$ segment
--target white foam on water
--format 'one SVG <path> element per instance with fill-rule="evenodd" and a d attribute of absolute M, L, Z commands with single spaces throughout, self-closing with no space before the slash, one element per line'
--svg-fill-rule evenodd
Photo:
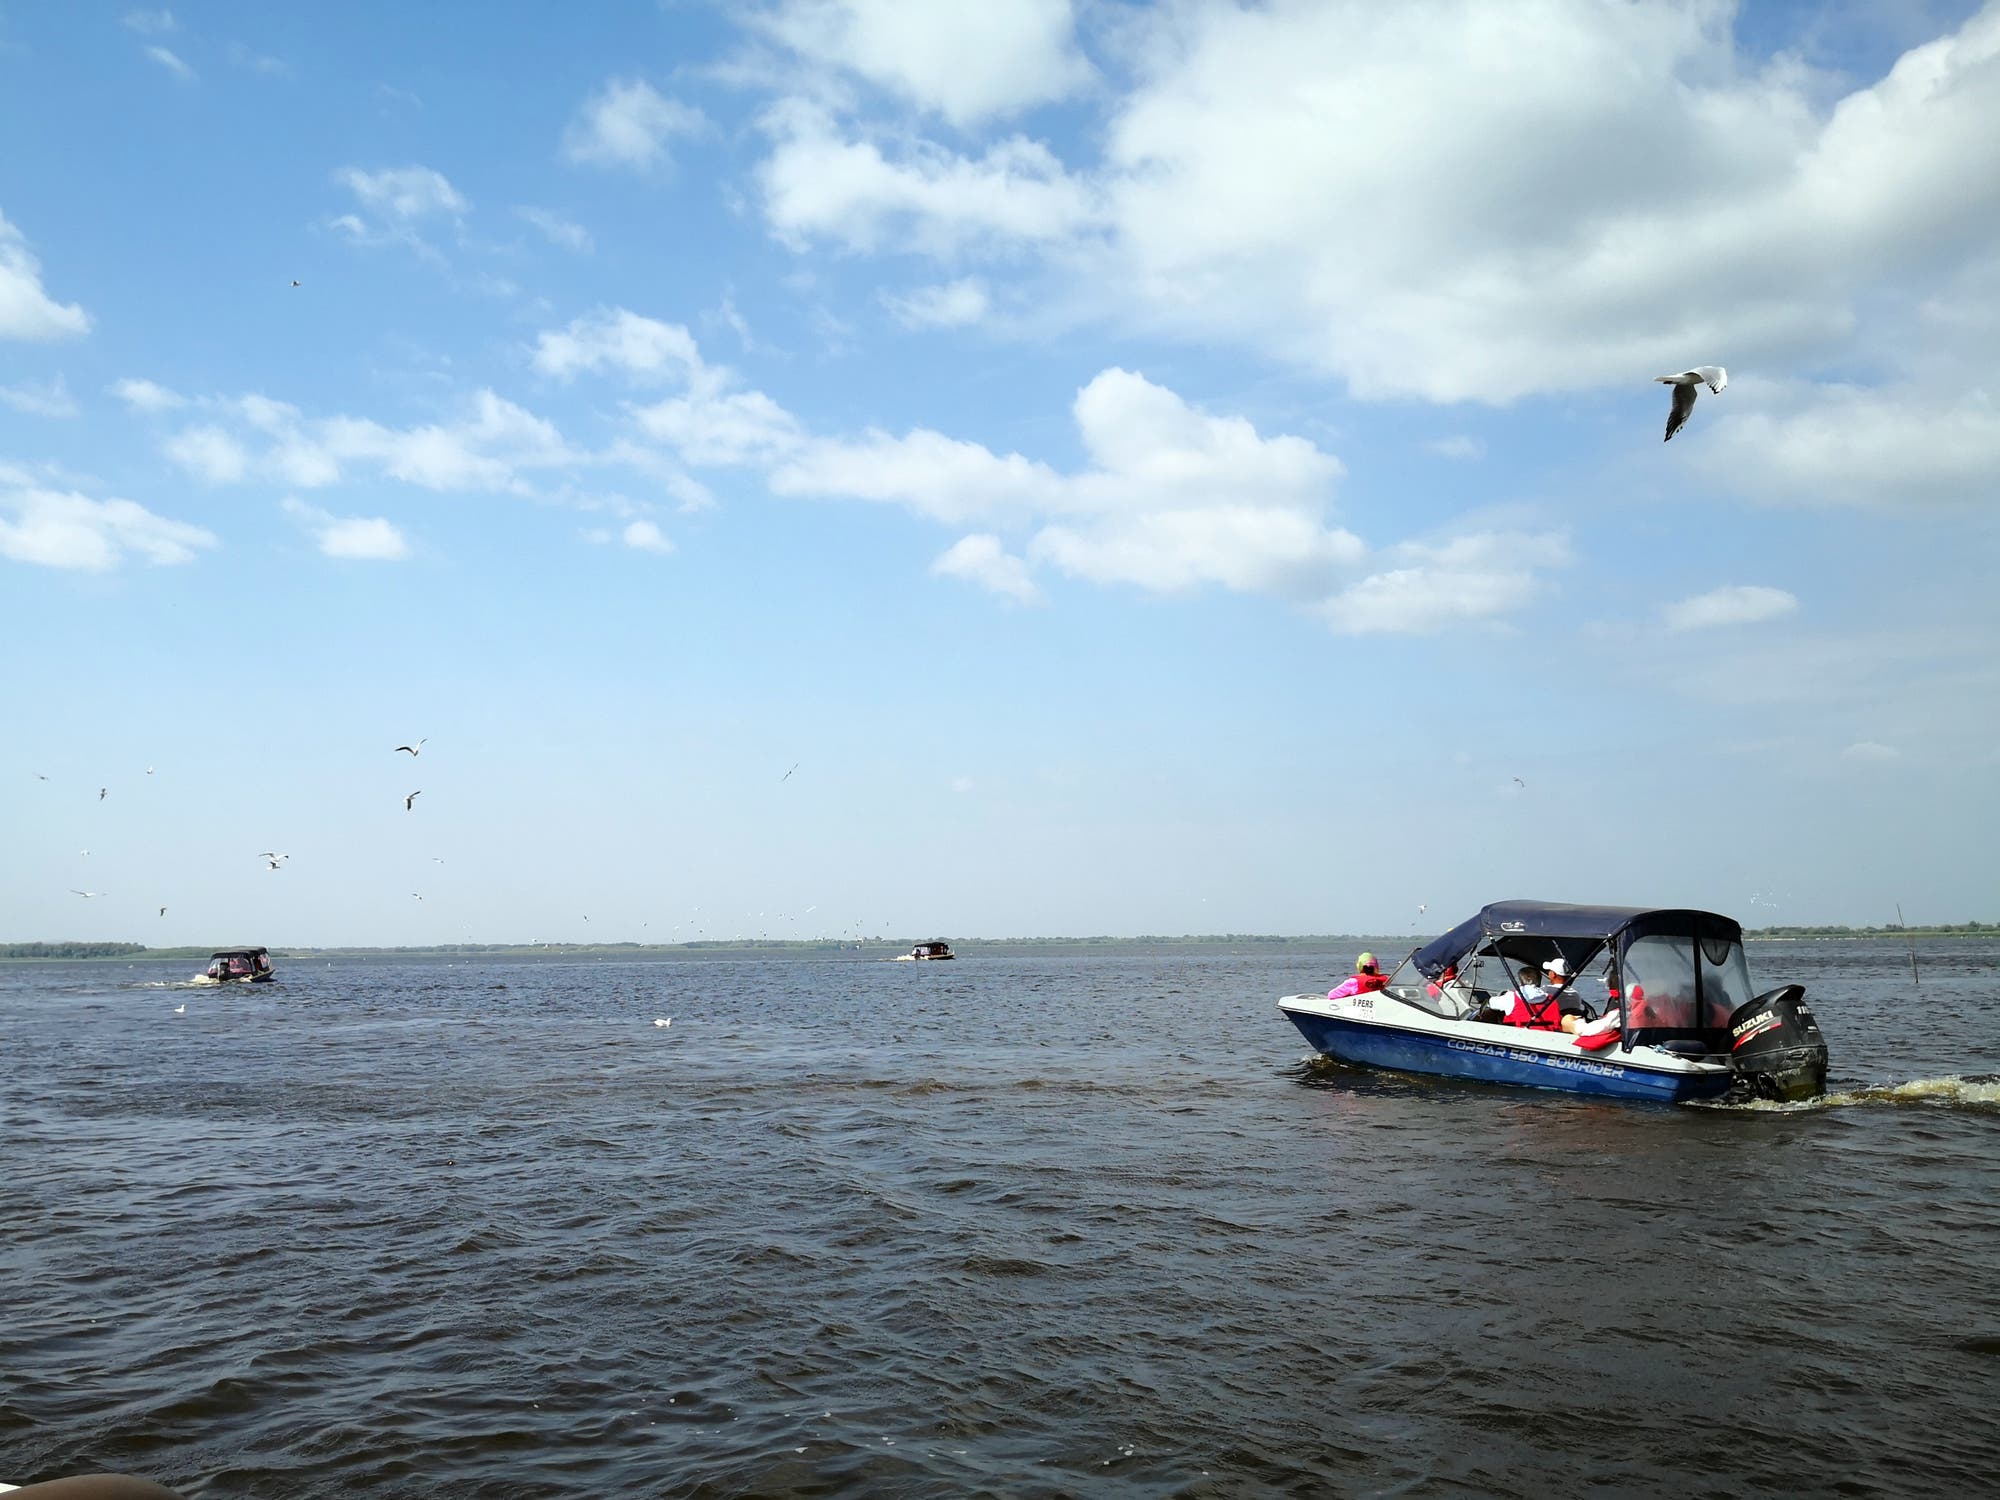
<path fill-rule="evenodd" d="M 1923 1104 L 1980 1109 L 2000 1109 L 2000 1079 L 1982 1078 L 1968 1080 L 1956 1074 L 1937 1078 L 1919 1079 L 1897 1084 L 1868 1086 L 1831 1092 L 1815 1098 L 1791 1102 L 1758 1100 L 1711 1104 L 1706 1107 L 1740 1111 L 1795 1113 L 1846 1107 Z"/>

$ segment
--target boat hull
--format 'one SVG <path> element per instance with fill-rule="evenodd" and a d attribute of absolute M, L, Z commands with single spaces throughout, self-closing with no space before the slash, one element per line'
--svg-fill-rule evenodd
<path fill-rule="evenodd" d="M 1342 1063 L 1613 1098 L 1677 1103 L 1716 1098 L 1727 1091 L 1733 1078 L 1726 1067 L 1688 1071 L 1636 1064 L 1626 1052 L 1590 1054 L 1568 1046 L 1549 1048 L 1517 1043 L 1501 1035 L 1461 1034 L 1318 1013 L 1282 1006 L 1286 1014 L 1315 1050 Z M 1498 1032 L 1500 1028 L 1481 1026 L 1479 1033 Z"/>

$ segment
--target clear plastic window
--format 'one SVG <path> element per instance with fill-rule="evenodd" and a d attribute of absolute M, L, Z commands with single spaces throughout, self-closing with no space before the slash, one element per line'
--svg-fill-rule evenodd
<path fill-rule="evenodd" d="M 1725 1027 L 1731 1014 L 1739 1007 L 1754 998 L 1744 953 L 1740 942 L 1704 939 L 1700 944 L 1704 1009 L 1707 1013 L 1702 1024 L 1712 1029 Z"/>
<path fill-rule="evenodd" d="M 1628 1028 L 1633 1029 L 1669 1028 L 1687 1030 L 1697 1029 L 1695 963 L 1695 942 L 1691 936 L 1663 935 L 1639 938 L 1626 946 L 1623 976 Z"/>

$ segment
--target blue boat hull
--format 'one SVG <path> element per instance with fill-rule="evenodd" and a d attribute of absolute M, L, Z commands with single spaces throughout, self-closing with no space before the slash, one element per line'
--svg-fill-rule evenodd
<path fill-rule="evenodd" d="M 1673 1103 L 1714 1098 L 1726 1092 L 1732 1080 L 1728 1072 L 1691 1074 L 1654 1070 L 1583 1055 L 1548 1054 L 1481 1038 L 1445 1037 L 1289 1010 L 1285 1012 L 1316 1051 L 1345 1063 L 1607 1097 Z"/>

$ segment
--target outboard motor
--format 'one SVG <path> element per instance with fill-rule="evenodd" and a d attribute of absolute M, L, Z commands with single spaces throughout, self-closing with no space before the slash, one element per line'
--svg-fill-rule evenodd
<path fill-rule="evenodd" d="M 1795 984 L 1767 992 L 1742 1005 L 1729 1018 L 1731 1061 L 1737 1079 L 1747 1083 L 1759 1098 L 1795 1102 L 1824 1094 L 1829 1052 L 1809 1006 L 1805 1003 L 1803 986 Z"/>

